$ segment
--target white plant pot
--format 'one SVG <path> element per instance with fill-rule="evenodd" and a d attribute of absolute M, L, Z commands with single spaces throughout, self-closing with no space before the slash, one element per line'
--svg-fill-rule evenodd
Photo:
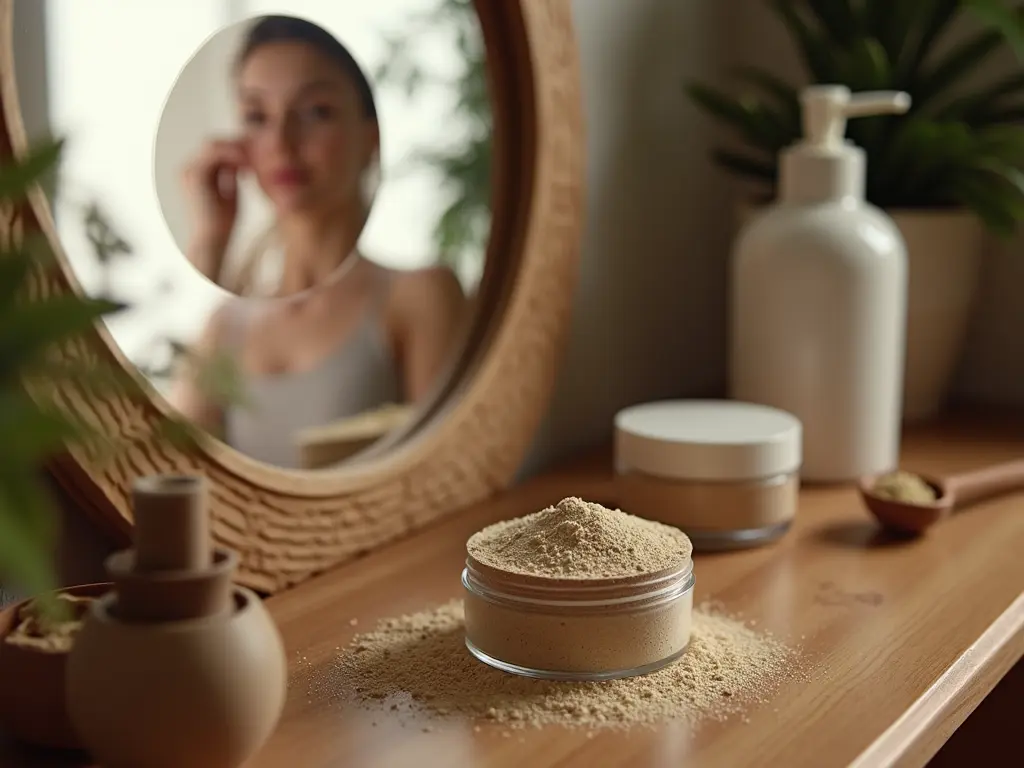
<path fill-rule="evenodd" d="M 903 419 L 905 423 L 923 423 L 938 415 L 945 404 L 956 367 L 962 355 L 977 289 L 986 240 L 986 230 L 978 218 L 966 210 L 906 210 L 887 210 L 899 228 L 907 245 L 909 268 L 907 346 L 904 385 Z M 746 203 L 739 206 L 738 219 L 742 225 L 761 207 Z"/>

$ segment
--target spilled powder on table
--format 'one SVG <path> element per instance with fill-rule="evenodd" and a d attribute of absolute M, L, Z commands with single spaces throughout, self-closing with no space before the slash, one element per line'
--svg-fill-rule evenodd
<path fill-rule="evenodd" d="M 704 719 L 724 719 L 752 704 L 765 702 L 776 684 L 794 668 L 794 652 L 773 638 L 758 633 L 739 622 L 704 608 L 695 610 L 693 632 L 688 651 L 673 665 L 645 676 L 595 683 L 537 681 L 502 673 L 476 660 L 465 648 L 462 603 L 457 599 L 434 609 L 383 621 L 372 631 L 355 637 L 347 648 L 325 666 L 310 670 L 308 695 L 311 699 L 353 701 L 361 706 L 397 714 L 412 713 L 437 717 L 460 717 L 500 723 L 508 727 L 558 725 L 591 729 L 652 725 L 669 720 L 694 724 Z"/>
<path fill-rule="evenodd" d="M 569 497 L 549 508 L 518 518 L 491 525 L 471 537 L 467 543 L 467 551 L 478 563 L 504 571 L 537 576 L 584 579 L 624 577 L 659 571 L 680 566 L 691 556 L 692 548 L 689 539 L 678 529 L 573 497 Z"/>

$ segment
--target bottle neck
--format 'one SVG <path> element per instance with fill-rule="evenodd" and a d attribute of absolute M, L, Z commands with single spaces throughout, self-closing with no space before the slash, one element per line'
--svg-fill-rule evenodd
<path fill-rule="evenodd" d="M 823 151 L 814 147 L 797 145 L 784 151 L 781 155 L 778 197 L 780 202 L 799 205 L 804 205 L 849 200 L 863 201 L 865 196 L 866 161 L 864 151 L 849 144 L 838 150 Z"/>

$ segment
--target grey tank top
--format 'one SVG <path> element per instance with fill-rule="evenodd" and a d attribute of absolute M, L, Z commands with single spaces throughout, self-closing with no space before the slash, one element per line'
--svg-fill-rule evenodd
<path fill-rule="evenodd" d="M 301 456 L 294 437 L 303 429 L 317 427 L 401 400 L 400 382 L 395 358 L 382 323 L 381 300 L 372 303 L 352 334 L 326 358 L 309 370 L 276 374 L 255 374 L 242 371 L 242 377 L 248 402 L 245 407 L 235 406 L 227 408 L 224 417 L 225 440 L 231 446 L 254 459 L 285 468 L 301 468 Z M 255 302 L 242 300 L 231 306 L 227 352 L 239 356 L 254 313 Z"/>

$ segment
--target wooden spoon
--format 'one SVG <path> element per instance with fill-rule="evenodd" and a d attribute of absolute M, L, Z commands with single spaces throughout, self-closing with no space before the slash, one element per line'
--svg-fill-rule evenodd
<path fill-rule="evenodd" d="M 874 475 L 861 478 L 859 488 L 862 498 L 871 512 L 885 527 L 907 533 L 920 534 L 961 508 L 985 499 L 1019 490 L 1024 489 L 1024 460 L 1018 460 L 944 477 L 918 476 L 936 491 L 936 500 L 929 503 L 903 502 L 878 496 L 874 492 L 875 485 L 883 475 Z"/>

